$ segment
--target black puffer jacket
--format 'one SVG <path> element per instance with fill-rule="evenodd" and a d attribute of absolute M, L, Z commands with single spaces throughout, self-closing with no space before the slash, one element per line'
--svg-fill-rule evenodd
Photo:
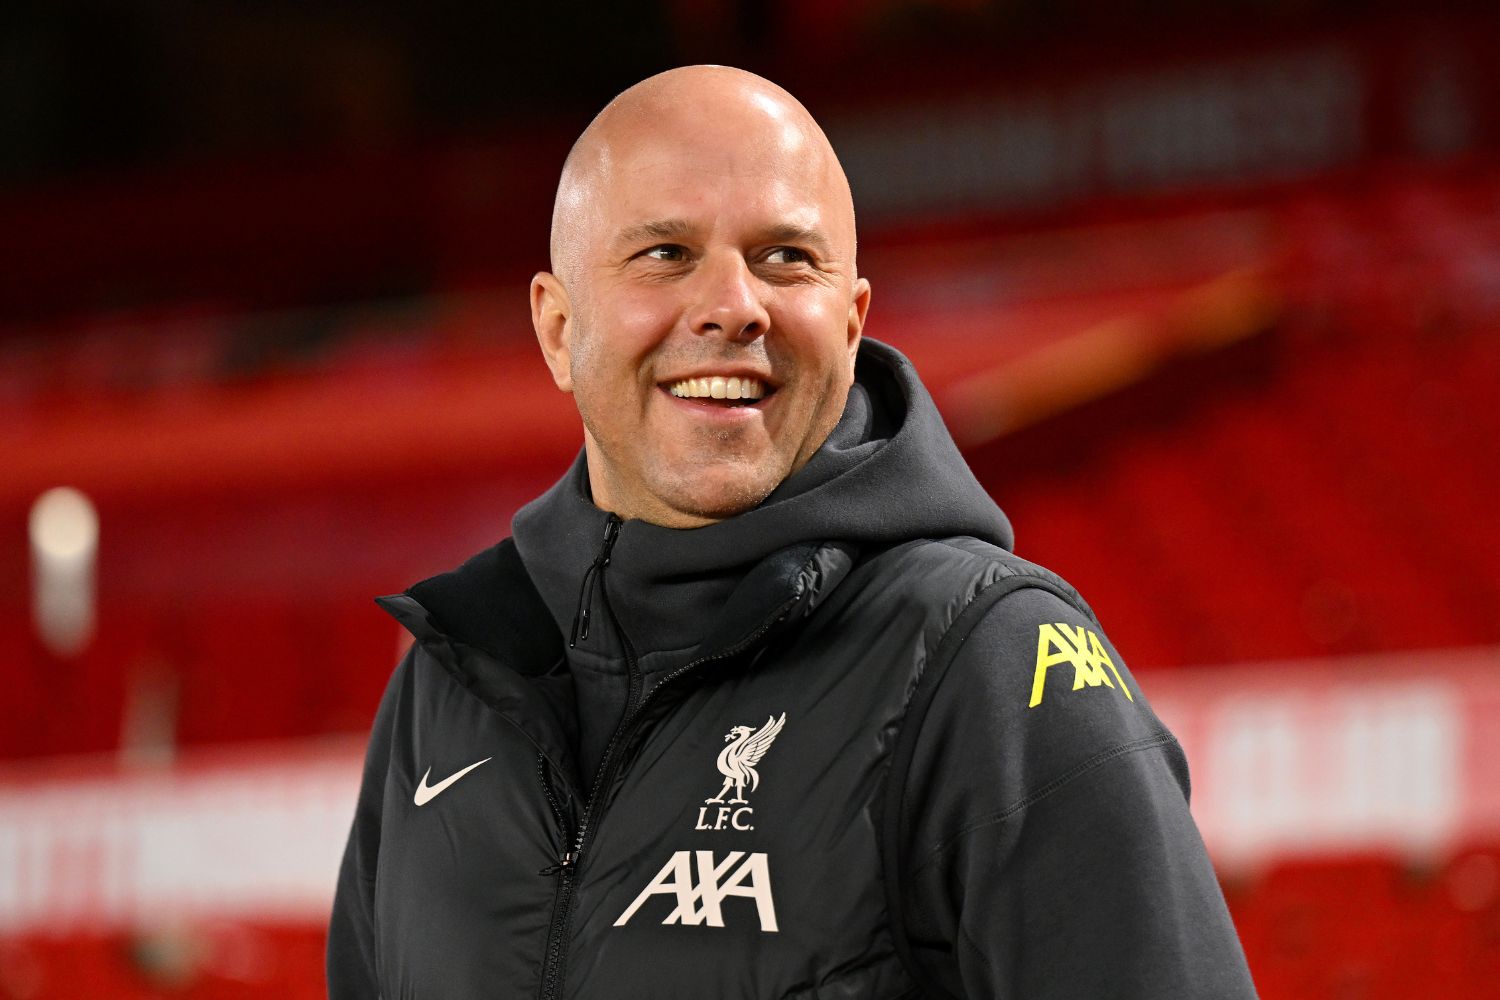
<path fill-rule="evenodd" d="M 706 528 L 678 532 L 605 514 L 589 504 L 583 463 L 516 518 L 515 537 L 385 603 L 417 639 L 393 677 L 376 720 L 328 940 L 330 996 L 343 998 L 800 998 L 880 1000 L 918 995 L 1023 998 L 1254 996 L 1235 934 L 1187 806 L 1187 765 L 1091 613 L 1065 582 L 1009 553 L 1009 526 L 968 472 L 910 367 L 894 350 L 866 341 L 846 415 L 818 456 L 755 511 Z"/>

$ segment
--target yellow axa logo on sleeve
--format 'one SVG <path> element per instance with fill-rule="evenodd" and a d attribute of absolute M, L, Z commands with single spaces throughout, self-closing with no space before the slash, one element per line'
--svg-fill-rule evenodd
<path fill-rule="evenodd" d="M 1075 671 L 1072 689 L 1076 691 L 1085 686 L 1096 687 L 1102 684 L 1111 688 L 1115 685 L 1103 668 L 1107 666 L 1127 698 L 1133 702 L 1133 696 L 1096 634 L 1082 626 L 1073 626 L 1063 623 L 1040 624 L 1036 663 L 1030 700 L 1028 708 L 1033 708 L 1040 704 L 1043 698 L 1045 678 L 1048 668 L 1064 663 L 1071 664 Z"/>

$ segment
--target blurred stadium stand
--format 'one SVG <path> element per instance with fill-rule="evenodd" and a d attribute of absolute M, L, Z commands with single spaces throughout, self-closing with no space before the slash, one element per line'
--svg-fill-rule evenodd
<path fill-rule="evenodd" d="M 502 538 L 517 507 L 552 482 L 580 445 L 575 415 L 540 366 L 527 324 L 523 283 L 543 260 L 551 185 L 579 115 L 657 60 L 727 58 L 771 73 L 808 99 L 845 156 L 862 215 L 861 267 L 877 288 L 870 332 L 912 355 L 981 480 L 1018 525 L 1018 551 L 1063 573 L 1089 598 L 1194 764 L 1195 807 L 1265 998 L 1500 997 L 1500 461 L 1500 69 L 1500 24 L 1487 12 L 1390 4 L 1358 23 L 1335 4 L 1237 6 L 1233 39 L 1182 4 L 1065 5 L 827 2 L 786 8 L 762 25 L 736 3 L 653 7 L 674 40 L 573 84 L 544 117 L 439 100 L 415 132 L 377 86 L 352 85 L 377 137 L 312 149 L 261 120 L 261 132 L 150 166 L 107 145 L 9 148 L 0 227 L 0 603 L 13 620 L 0 648 L 0 997 L 321 997 L 322 918 L 352 804 L 362 738 L 402 639 L 371 602 Z M 27 530 L 33 502 L 57 485 L 81 489 L 99 512 L 91 634 L 78 651 L 50 642 L 32 612 L 39 574 Z M 864 27 L 832 50 L 833 66 L 897 59 L 904 72 L 863 74 L 823 95 L 797 63 L 851 20 Z M 401 23 L 393 5 L 375 5 L 374 35 L 336 58 L 379 78 L 404 64 L 379 26 Z M 15 38 L 59 39 L 39 6 Z M 168 4 L 147 4 L 146 34 L 169 22 Z"/>

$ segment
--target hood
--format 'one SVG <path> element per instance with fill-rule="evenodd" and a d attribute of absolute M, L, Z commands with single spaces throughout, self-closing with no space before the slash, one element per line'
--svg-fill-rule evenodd
<path fill-rule="evenodd" d="M 1014 541 L 1009 522 L 972 475 L 909 361 L 890 346 L 865 338 L 857 356 L 855 381 L 840 422 L 810 461 L 754 509 L 721 522 L 693 529 L 672 529 L 633 519 L 619 524 L 603 580 L 613 616 L 638 650 L 689 653 L 703 641 L 750 571 L 776 553 L 832 544 L 844 551 L 884 547 L 920 538 L 972 536 L 1009 549 Z M 568 473 L 551 489 L 517 513 L 513 526 L 514 539 L 524 565 L 563 636 L 568 636 L 581 606 L 598 600 L 587 580 L 612 518 L 590 500 L 586 462 L 581 452 Z M 779 603 L 783 595 L 765 594 L 766 604 Z M 837 582 L 825 574 L 824 587 Z"/>

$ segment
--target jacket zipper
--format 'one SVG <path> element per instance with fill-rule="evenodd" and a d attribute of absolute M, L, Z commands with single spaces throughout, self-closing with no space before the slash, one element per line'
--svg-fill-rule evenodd
<path fill-rule="evenodd" d="M 546 755 L 538 752 L 537 759 L 538 776 L 546 799 L 557 821 L 564 832 L 564 841 L 572 843 L 571 825 L 569 819 L 557 799 L 546 771 Z M 566 851 L 560 861 L 541 870 L 539 874 L 548 876 L 559 873 L 562 869 L 570 864 L 574 856 L 572 851 Z"/>
<path fill-rule="evenodd" d="M 555 1000 L 561 984 L 554 970 L 560 969 L 566 918 L 570 903 L 573 885 L 575 852 L 568 850 L 558 862 L 542 870 L 541 875 L 561 875 L 555 893 L 553 914 L 549 928 L 545 961 L 547 970 L 542 996 L 546 1000 Z M 564 832 L 565 842 L 571 842 L 568 819 L 556 798 L 546 772 L 546 757 L 538 753 L 538 775 L 546 798 Z"/>
<path fill-rule="evenodd" d="M 574 879 L 602 777 L 619 733 L 619 727 L 606 747 L 604 760 L 584 808 L 584 818 L 576 833 L 569 839 L 567 825 L 563 824 L 565 842 L 571 846 L 558 861 L 539 872 L 545 876 L 556 874 L 559 878 L 547 940 L 541 995 L 542 1000 L 556 1000 L 562 988 L 562 972 L 566 956 L 565 943 Z M 580 589 L 579 601 L 570 635 L 570 648 L 587 639 L 590 628 L 594 591 L 597 586 L 604 601 L 608 602 L 607 590 L 601 584 L 603 573 L 609 564 L 613 547 L 618 537 L 622 521 L 616 514 L 608 513 L 601 548 L 585 574 Z M 640 675 L 631 645 L 620 628 L 630 679 L 626 717 L 630 717 L 629 706 L 637 695 Z M 544 789 L 561 821 L 563 815 L 554 802 L 543 770 L 541 774 Z"/>
<path fill-rule="evenodd" d="M 670 684 L 709 663 L 736 657 L 756 643 L 795 606 L 799 598 L 793 597 L 776 610 L 752 633 L 730 648 L 690 662 L 665 676 L 630 709 L 610 739 L 585 806 L 584 818 L 567 852 L 553 865 L 541 871 L 543 875 L 560 875 L 548 940 L 541 994 L 542 1000 L 553 1000 L 560 995 L 566 950 L 564 939 L 574 879 L 583 854 L 589 843 L 589 835 L 601 817 L 601 791 L 609 786 L 620 763 L 616 749 L 633 736 L 646 707 Z M 641 682 L 633 648 L 624 632 L 620 631 L 632 680 L 627 705 L 637 696 Z M 613 543 L 613 536 L 606 530 L 606 549 L 600 554 L 606 566 L 608 549 Z"/>

